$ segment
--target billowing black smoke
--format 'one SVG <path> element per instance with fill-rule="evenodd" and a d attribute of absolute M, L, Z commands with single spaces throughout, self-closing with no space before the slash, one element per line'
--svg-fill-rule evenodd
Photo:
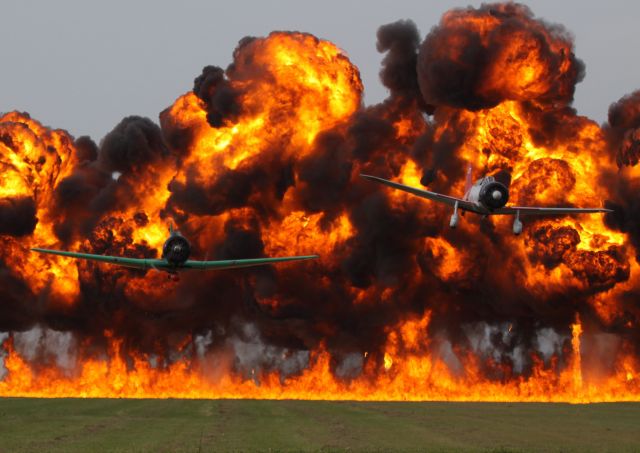
<path fill-rule="evenodd" d="M 125 174 L 140 172 L 149 166 L 168 157 L 169 151 L 164 141 L 160 128 L 150 119 L 136 116 L 131 116 L 124 119 L 110 132 L 105 136 L 100 148 L 99 161 L 103 169 L 110 172 L 117 172 Z"/>
<path fill-rule="evenodd" d="M 419 52 L 417 69 L 419 85 L 426 102 L 434 106 L 442 105 L 473 110 L 478 110 L 493 107 L 506 100 L 532 101 L 547 104 L 569 104 L 573 99 L 575 84 L 581 81 L 584 76 L 584 65 L 572 52 L 571 38 L 564 28 L 556 25 L 548 26 L 534 17 L 528 7 L 515 3 L 484 4 L 479 8 L 456 9 L 447 13 L 440 24 L 432 29 L 422 44 Z M 548 66 L 535 82 L 544 81 L 546 85 L 545 89 L 534 92 L 523 92 L 505 83 L 504 72 L 520 67 L 533 53 Z M 567 43 L 567 48 L 559 52 L 551 43 L 551 38 Z M 488 34 L 482 26 L 474 27 L 476 22 L 482 22 L 491 29 Z M 566 64 L 570 65 L 569 71 L 561 71 L 561 67 Z"/>
<path fill-rule="evenodd" d="M 0 199 L 0 235 L 20 236 L 24 236 L 32 233 L 35 228 L 37 223 L 35 202 L 31 197 L 20 197 L 18 198 L 12 197 L 10 198 Z"/>
<path fill-rule="evenodd" d="M 207 120 L 212 127 L 219 127 L 225 124 L 226 121 L 232 123 L 235 121 L 241 112 L 241 106 L 238 101 L 239 94 L 231 85 L 225 77 L 224 72 L 221 67 L 213 66 L 207 66 L 203 68 L 202 74 L 195 79 L 193 91 L 204 103 L 207 113 Z"/>

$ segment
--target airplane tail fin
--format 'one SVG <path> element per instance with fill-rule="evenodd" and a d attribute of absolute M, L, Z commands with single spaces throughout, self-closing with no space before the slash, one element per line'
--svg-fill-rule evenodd
<path fill-rule="evenodd" d="M 468 163 L 468 165 L 466 175 L 466 179 L 464 193 L 465 197 L 471 188 L 473 184 L 472 177 L 472 167 L 471 163 Z"/>

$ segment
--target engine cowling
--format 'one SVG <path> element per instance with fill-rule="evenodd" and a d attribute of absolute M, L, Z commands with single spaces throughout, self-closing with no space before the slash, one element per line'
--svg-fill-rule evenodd
<path fill-rule="evenodd" d="M 496 181 L 492 181 L 482 186 L 479 195 L 479 199 L 480 203 L 490 210 L 498 209 L 505 206 L 509 198 L 509 192 L 506 186 Z"/>
<path fill-rule="evenodd" d="M 163 244 L 163 258 L 167 260 L 170 264 L 177 265 L 183 264 L 189 258 L 191 250 L 189 242 L 183 236 L 177 235 L 173 235 Z"/>

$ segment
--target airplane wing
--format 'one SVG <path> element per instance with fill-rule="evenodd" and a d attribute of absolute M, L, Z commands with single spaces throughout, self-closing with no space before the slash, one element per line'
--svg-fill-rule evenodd
<path fill-rule="evenodd" d="M 55 255 L 87 260 L 107 263 L 119 265 L 132 268 L 145 269 L 169 269 L 170 265 L 164 259 L 145 259 L 121 257 L 99 255 L 75 252 L 54 250 L 37 248 L 32 248 L 31 250 L 36 252 Z"/>
<path fill-rule="evenodd" d="M 232 269 L 272 264 L 289 261 L 306 260 L 318 258 L 319 255 L 284 257 L 230 260 L 210 261 L 203 261 L 187 260 L 183 265 L 176 267 L 170 264 L 165 259 L 144 259 L 119 257 L 64 251 L 36 248 L 30 250 L 41 253 L 114 264 L 132 268 L 147 269 L 170 270 L 168 271 L 183 270 Z"/>
<path fill-rule="evenodd" d="M 475 212 L 482 214 L 486 213 L 482 211 L 473 203 L 463 199 L 437 193 L 412 187 L 401 184 L 381 178 L 370 175 L 360 174 L 360 176 L 375 182 L 383 184 L 393 188 L 407 192 L 420 197 L 432 200 L 449 205 L 453 207 L 457 202 L 459 209 Z"/>
<path fill-rule="evenodd" d="M 563 215 L 589 213 L 614 212 L 610 209 L 602 208 L 582 208 L 560 207 L 527 207 L 511 206 L 509 207 L 505 207 L 493 210 L 490 214 L 505 215 L 515 215 L 519 212 L 522 215 Z"/>
<path fill-rule="evenodd" d="M 273 264 L 290 261 L 308 260 L 318 258 L 318 255 L 312 255 L 308 256 L 298 256 L 284 257 L 266 258 L 244 259 L 231 260 L 209 261 L 203 261 L 187 260 L 181 267 L 181 269 L 192 269 L 197 270 L 218 269 L 216 270 L 243 268 L 256 266 Z"/>

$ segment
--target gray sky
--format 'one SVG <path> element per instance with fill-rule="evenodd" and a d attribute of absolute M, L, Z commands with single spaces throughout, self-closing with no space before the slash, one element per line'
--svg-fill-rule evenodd
<path fill-rule="evenodd" d="M 387 92 L 377 79 L 381 57 L 375 49 L 377 27 L 396 20 L 410 18 L 416 23 L 423 37 L 439 20 L 442 13 L 453 7 L 480 5 L 478 1 L 422 1 L 410 0 L 376 1 L 323 0 L 317 1 L 209 1 L 61 0 L 57 1 L 1 0 L 0 18 L 0 111 L 23 110 L 49 126 L 66 129 L 76 136 L 88 134 L 98 141 L 125 116 L 135 114 L 149 117 L 156 121 L 159 112 L 192 87 L 193 80 L 207 63 L 227 67 L 238 40 L 247 35 L 263 36 L 274 30 L 300 30 L 330 40 L 342 48 L 360 69 L 365 88 L 365 103 L 370 104 L 383 100 Z M 565 25 L 575 36 L 577 56 L 586 63 L 587 76 L 577 89 L 575 105 L 579 112 L 600 122 L 605 120 L 610 103 L 640 87 L 640 62 L 636 56 L 640 40 L 640 3 L 619 0 L 585 1 L 530 0 L 525 2 L 537 17 Z"/>

